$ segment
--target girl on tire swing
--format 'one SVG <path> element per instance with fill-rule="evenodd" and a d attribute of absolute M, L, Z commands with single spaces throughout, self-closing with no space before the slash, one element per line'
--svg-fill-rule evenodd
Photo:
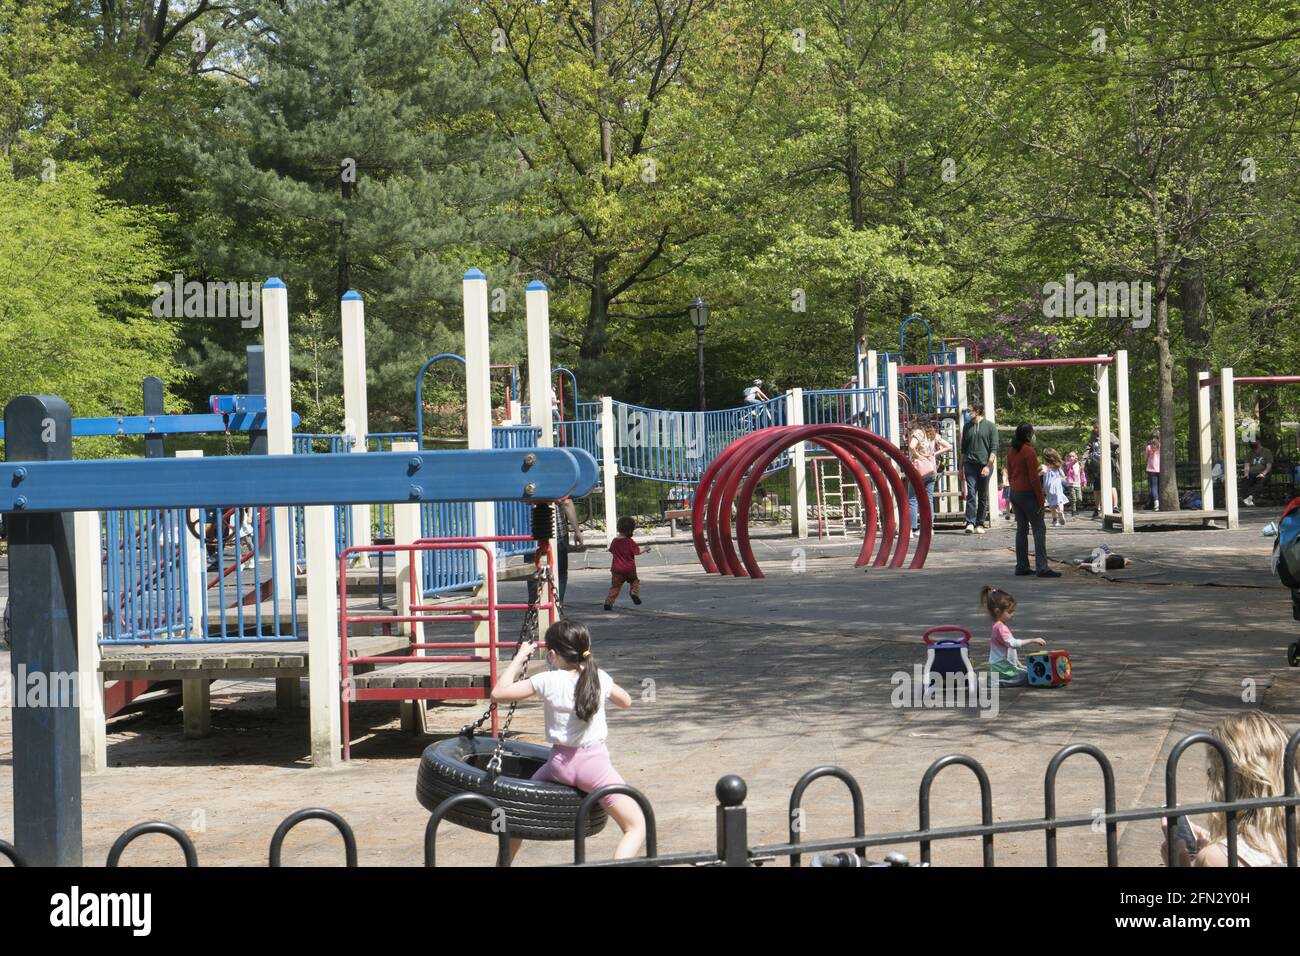
<path fill-rule="evenodd" d="M 585 793 L 625 781 L 613 767 L 605 743 L 608 731 L 604 703 L 607 699 L 623 709 L 633 704 L 629 693 L 614 682 L 608 673 L 598 668 L 591 652 L 591 637 L 585 625 L 569 620 L 559 620 L 547 629 L 544 640 L 549 671 L 522 680 L 518 677 L 534 647 L 531 642 L 524 642 L 492 691 L 491 700 L 498 704 L 520 701 L 539 695 L 544 705 L 545 735 L 552 748 L 550 758 L 531 778 L 570 786 Z M 610 795 L 600 801 L 623 832 L 614 855 L 616 860 L 636 856 L 645 837 L 646 823 L 639 805 L 627 795 Z M 523 841 L 511 838 L 511 860 Z"/>

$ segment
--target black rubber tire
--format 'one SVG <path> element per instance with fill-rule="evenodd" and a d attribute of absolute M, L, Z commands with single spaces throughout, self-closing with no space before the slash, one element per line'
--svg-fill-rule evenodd
<path fill-rule="evenodd" d="M 1288 651 L 1288 664 L 1293 667 L 1300 667 L 1300 642 L 1289 644 Z"/>
<path fill-rule="evenodd" d="M 577 810 L 585 795 L 574 788 L 549 782 L 536 782 L 525 778 L 549 758 L 550 748 L 520 741 L 507 741 L 502 775 L 491 777 L 478 764 L 484 764 L 496 747 L 496 737 L 461 737 L 443 740 L 427 747 L 422 756 L 417 778 L 416 796 L 422 805 L 431 812 L 446 798 L 465 792 L 478 793 L 494 799 L 505 811 L 510 836 L 530 840 L 572 840 L 575 835 Z M 444 819 L 480 832 L 491 832 L 491 813 L 486 806 L 470 805 L 456 808 Z M 604 828 L 608 818 L 604 809 L 597 804 L 588 817 L 587 835 L 591 836 Z"/>

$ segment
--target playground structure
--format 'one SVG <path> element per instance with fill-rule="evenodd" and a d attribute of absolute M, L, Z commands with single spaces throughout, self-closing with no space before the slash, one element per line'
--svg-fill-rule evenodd
<path fill-rule="evenodd" d="M 1222 420 L 1221 440 L 1223 455 L 1224 507 L 1223 514 L 1230 530 L 1239 526 L 1236 402 L 1235 387 L 1240 384 L 1259 385 L 1300 385 L 1300 375 L 1236 376 L 1232 367 L 1225 367 L 1219 372 L 1220 404 Z M 1208 511 L 1213 509 L 1215 491 L 1213 478 L 1212 433 L 1213 426 L 1209 389 L 1215 384 L 1210 372 L 1200 372 L 1198 376 L 1199 421 L 1200 425 L 1199 446 L 1200 450 L 1199 473 L 1203 508 Z"/>

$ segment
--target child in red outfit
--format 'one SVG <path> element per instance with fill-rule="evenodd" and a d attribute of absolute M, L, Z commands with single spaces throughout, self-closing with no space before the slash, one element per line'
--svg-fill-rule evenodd
<path fill-rule="evenodd" d="M 604 610 L 611 611 L 625 583 L 629 584 L 630 595 L 634 604 L 641 605 L 640 591 L 635 558 L 643 551 L 632 538 L 635 528 L 635 520 L 629 516 L 624 516 L 617 521 L 618 536 L 610 544 L 608 549 L 613 556 L 611 568 L 611 585 L 604 604 Z M 647 545 L 646 552 L 650 550 Z"/>

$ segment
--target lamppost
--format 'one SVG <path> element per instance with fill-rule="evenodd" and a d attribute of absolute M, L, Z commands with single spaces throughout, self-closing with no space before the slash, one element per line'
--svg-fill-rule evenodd
<path fill-rule="evenodd" d="M 704 367 L 703 335 L 709 319 L 709 308 L 702 298 L 697 296 L 690 302 L 687 310 L 691 321 L 696 330 L 697 378 L 699 408 L 702 412 L 706 409 Z"/>

